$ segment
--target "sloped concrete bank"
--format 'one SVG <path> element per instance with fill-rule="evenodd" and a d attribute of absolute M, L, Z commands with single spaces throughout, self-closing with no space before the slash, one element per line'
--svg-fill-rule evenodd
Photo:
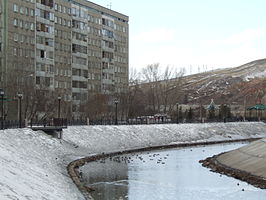
<path fill-rule="evenodd" d="M 76 185 L 78 188 L 83 194 L 86 199 L 91 200 L 93 199 L 91 195 L 90 196 L 90 192 L 94 191 L 94 189 L 87 186 L 85 184 L 82 180 L 82 176 L 79 172 L 79 168 L 86 164 L 87 163 L 102 159 L 106 159 L 107 158 L 124 154 L 128 154 L 138 152 L 157 150 L 161 150 L 165 149 L 182 147 L 197 146 L 204 145 L 219 144 L 224 143 L 243 142 L 247 141 L 251 142 L 262 138 L 247 138 L 245 139 L 226 140 L 220 141 L 222 140 L 216 141 L 202 142 L 184 143 L 167 145 L 163 145 L 147 147 L 135 149 L 119 151 L 115 152 L 108 153 L 104 153 L 96 155 L 85 157 L 74 161 L 69 164 L 67 168 L 69 174 L 73 181 Z"/>
<path fill-rule="evenodd" d="M 262 189 L 266 189 L 266 139 L 262 139 L 245 146 L 235 150 L 219 154 L 200 161 L 204 167 L 209 167 L 212 171 L 227 175 L 249 183 L 257 187 Z"/>

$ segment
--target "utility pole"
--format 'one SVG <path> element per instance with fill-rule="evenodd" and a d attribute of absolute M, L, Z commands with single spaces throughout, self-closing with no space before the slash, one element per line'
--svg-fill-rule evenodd
<path fill-rule="evenodd" d="M 21 103 L 23 95 L 20 93 L 17 94 L 17 95 L 19 99 L 19 128 L 22 128 L 22 104 Z"/>
<path fill-rule="evenodd" d="M 1 125 L 1 129 L 4 130 L 4 93 L 3 89 L 0 89 L 0 93 L 2 104 L 1 108 L 2 106 L 2 114 Z"/>
<path fill-rule="evenodd" d="M 112 2 L 110 2 L 107 6 L 111 11 L 112 6 Z"/>
<path fill-rule="evenodd" d="M 179 121 L 179 105 L 180 104 L 176 103 L 177 109 L 177 118 L 176 122 L 178 125 Z"/>
<path fill-rule="evenodd" d="M 117 108 L 118 100 L 116 100 L 114 101 L 115 105 L 115 110 L 116 108 L 115 113 L 115 125 L 118 125 L 118 119 L 117 112 Z"/>

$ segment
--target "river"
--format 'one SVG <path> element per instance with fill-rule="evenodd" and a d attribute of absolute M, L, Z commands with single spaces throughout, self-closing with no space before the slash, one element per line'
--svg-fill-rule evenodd
<path fill-rule="evenodd" d="M 229 144 L 222 144 L 203 146 L 169 149 L 157 151 L 145 152 L 123 155 L 89 163 L 81 168 L 84 180 L 88 186 L 92 187 L 96 190 L 91 193 L 95 200 L 120 200 L 124 199 L 137 200 L 224 200 L 234 200 L 238 199 L 245 200 L 264 200 L 266 196 L 266 191 L 255 187 L 239 180 L 212 172 L 209 169 L 202 167 L 198 161 L 207 157 L 223 152 L 235 149 L 245 145 L 245 143 L 233 143 Z"/>

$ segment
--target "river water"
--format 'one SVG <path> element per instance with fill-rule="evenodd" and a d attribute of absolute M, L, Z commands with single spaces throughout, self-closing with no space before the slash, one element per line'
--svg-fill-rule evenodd
<path fill-rule="evenodd" d="M 96 190 L 91 193 L 95 200 L 120 200 L 124 199 L 137 200 L 229 200 L 265 200 L 266 196 L 266 190 L 259 189 L 239 180 L 212 172 L 209 169 L 202 167 L 198 161 L 207 157 L 223 152 L 238 148 L 244 145 L 243 143 L 234 143 L 230 144 L 222 144 L 203 146 L 180 148 L 157 151 L 146 152 L 130 154 L 115 157 L 86 164 L 81 169 L 84 179 L 88 186 L 92 187 Z"/>

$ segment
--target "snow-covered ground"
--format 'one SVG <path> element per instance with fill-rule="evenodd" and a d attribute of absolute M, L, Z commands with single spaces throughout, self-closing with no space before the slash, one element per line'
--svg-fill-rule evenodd
<path fill-rule="evenodd" d="M 262 137 L 266 136 L 266 123 L 240 123 L 216 123 L 194 124 L 178 124 L 150 125 L 115 126 L 84 126 L 83 128 L 79 127 L 69 127 L 64 133 L 64 139 L 69 142 L 72 142 L 80 146 L 87 148 L 89 152 L 96 153 L 129 149 L 140 148 L 144 147 L 180 143 L 226 140 L 233 139 L 241 139 L 255 137 Z"/>
<path fill-rule="evenodd" d="M 121 126 L 74 126 L 64 130 L 63 135 L 63 140 L 59 140 L 51 137 L 39 131 L 35 132 L 26 128 L 0 131 L 0 160 L 1 164 L 0 173 L 0 200 L 75 200 L 84 199 L 83 197 L 67 174 L 66 166 L 73 160 L 93 154 L 97 153 L 115 151 L 159 145 L 178 143 L 237 139 L 255 137 L 266 137 L 266 124 L 262 123 L 220 123 L 218 124 L 189 124 L 149 125 Z"/>

